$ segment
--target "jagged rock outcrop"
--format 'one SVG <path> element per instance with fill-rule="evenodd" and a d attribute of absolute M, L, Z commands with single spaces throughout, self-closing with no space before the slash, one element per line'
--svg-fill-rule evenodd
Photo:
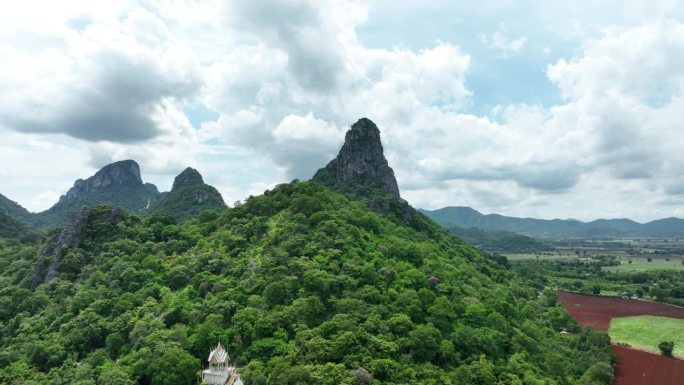
<path fill-rule="evenodd" d="M 385 158 L 378 127 L 370 120 L 365 117 L 356 122 L 346 134 L 344 143 L 337 157 L 325 167 L 317 171 L 312 180 L 328 185 L 335 191 L 347 193 L 359 186 L 371 190 L 385 190 L 395 200 L 400 200 L 400 194 L 397 182 L 392 169 Z M 362 193 L 357 195 L 367 195 Z"/>
<path fill-rule="evenodd" d="M 146 213 L 165 213 L 171 215 L 178 221 L 183 221 L 188 219 L 207 209 L 223 210 L 227 207 L 217 189 L 212 186 L 205 184 L 201 175 L 198 171 L 192 168 L 188 167 L 175 178 L 171 191 L 162 193 L 160 198 L 150 206 Z"/>
<path fill-rule="evenodd" d="M 94 193 L 110 187 L 122 186 L 139 187 L 144 187 L 141 176 L 139 165 L 134 160 L 125 160 L 112 163 L 104 167 L 98 171 L 91 177 L 85 180 L 81 179 L 76 180 L 73 187 L 60 197 L 60 201 L 83 198 L 85 195 Z"/>
<path fill-rule="evenodd" d="M 397 182 L 393 171 L 385 157 L 378 127 L 370 120 L 365 117 L 356 122 L 346 134 L 344 143 L 336 158 L 331 161 L 327 166 L 317 171 L 311 180 L 326 185 L 332 190 L 349 198 L 366 200 L 370 208 L 380 213 L 390 213 L 398 219 L 416 228 L 425 228 L 425 219 L 405 201 L 401 198 Z"/>
<path fill-rule="evenodd" d="M 31 279 L 30 286 L 31 290 L 35 290 L 41 283 L 48 283 L 58 275 L 59 263 L 63 253 L 63 249 L 71 247 L 78 247 L 81 241 L 84 230 L 88 224 L 91 214 L 91 209 L 84 207 L 79 209 L 69 222 L 58 232 L 48 240 L 41 252 L 41 257 L 37 264 Z M 104 208 L 103 212 L 98 213 L 103 221 L 113 225 L 123 220 L 124 216 L 122 211 L 117 208 Z"/>
<path fill-rule="evenodd" d="M 64 226 L 72 216 L 82 207 L 92 207 L 101 204 L 117 207 L 133 212 L 137 212 L 146 207 L 161 195 L 154 184 L 143 183 L 138 163 L 132 160 L 124 160 L 107 165 L 98 171 L 92 176 L 86 179 L 78 179 L 72 188 L 68 190 L 66 194 L 62 195 L 56 204 L 46 211 L 36 214 L 34 222 L 40 227 Z"/>

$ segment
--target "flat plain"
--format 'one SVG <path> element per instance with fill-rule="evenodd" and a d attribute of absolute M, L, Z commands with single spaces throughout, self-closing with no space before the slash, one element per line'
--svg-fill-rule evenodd
<path fill-rule="evenodd" d="M 635 348 L 655 353 L 659 353 L 658 344 L 662 341 L 674 341 L 675 345 L 673 355 L 679 357 L 684 357 L 684 320 L 675 318 L 644 315 L 645 316 L 621 317 L 612 318 L 610 322 L 609 334 L 613 342 L 626 343 Z"/>

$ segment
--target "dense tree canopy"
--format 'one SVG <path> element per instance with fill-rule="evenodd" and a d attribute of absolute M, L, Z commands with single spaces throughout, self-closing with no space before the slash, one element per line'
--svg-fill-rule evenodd
<path fill-rule="evenodd" d="M 221 213 L 204 212 L 191 221 L 177 225 L 173 218 L 159 214 L 144 219 L 123 213 L 119 222 L 104 220 L 104 206 L 91 210 L 79 247 L 62 250 L 56 278 L 32 291 L 27 289 L 42 247 L 2 240 L 0 261 L 0 383 L 33 384 L 191 384 L 212 347 L 220 340 L 227 348 L 247 384 L 535 384 L 576 384 L 588 378 L 592 384 L 610 384 L 609 378 L 603 375 L 612 358 L 606 334 L 580 328 L 555 302 L 554 293 L 540 293 L 508 270 L 419 215 L 420 226 L 408 226 L 390 213 L 378 214 L 368 209 L 366 203 L 334 194 L 318 183 L 287 183 Z"/>

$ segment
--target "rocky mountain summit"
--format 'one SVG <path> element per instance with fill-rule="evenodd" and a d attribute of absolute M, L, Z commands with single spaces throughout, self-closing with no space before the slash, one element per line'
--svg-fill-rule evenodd
<path fill-rule="evenodd" d="M 217 189 L 209 185 L 205 184 L 201 175 L 198 171 L 189 167 L 176 176 L 170 192 L 162 193 L 158 200 L 152 203 L 148 213 L 165 213 L 171 215 L 178 221 L 182 221 L 192 217 L 207 209 L 212 209 L 221 210 L 227 207 Z"/>
<path fill-rule="evenodd" d="M 172 191 L 176 191 L 183 188 L 188 187 L 200 185 L 204 185 L 203 177 L 196 169 L 189 167 L 175 177 L 174 182 L 172 186 Z"/>
<path fill-rule="evenodd" d="M 218 191 L 213 187 L 205 184 L 201 174 L 195 169 L 188 167 L 176 177 L 171 192 L 160 193 L 154 184 L 144 183 L 138 163 L 133 160 L 123 160 L 106 165 L 89 178 L 76 180 L 71 188 L 48 210 L 34 214 L 29 212 L 13 201 L 0 195 L 0 213 L 7 217 L 0 224 L 0 228 L 8 227 L 11 222 L 15 228 L 17 222 L 39 229 L 68 226 L 72 219 L 81 209 L 104 205 L 120 208 L 130 212 L 145 215 L 157 212 L 163 212 L 172 216 L 179 221 L 188 219 L 206 209 L 223 209 L 227 207 Z"/>
<path fill-rule="evenodd" d="M 345 141 L 338 155 L 325 167 L 317 171 L 312 180 L 328 185 L 335 191 L 348 193 L 351 187 L 364 186 L 371 190 L 381 189 L 390 194 L 393 200 L 400 200 L 400 194 L 397 182 L 392 169 L 385 158 L 378 127 L 370 120 L 366 118 L 360 118 L 345 135 Z"/>
<path fill-rule="evenodd" d="M 108 188 L 114 188 L 122 186 L 135 187 L 144 187 L 141 176 L 139 165 L 133 160 L 123 160 L 107 165 L 85 180 L 81 179 L 76 180 L 73 187 L 60 197 L 60 201 L 72 200 L 81 198 L 89 194 L 93 194 Z"/>
<path fill-rule="evenodd" d="M 115 207 L 119 207 L 132 212 L 138 212 L 146 207 L 161 195 L 155 185 L 143 183 L 138 163 L 133 160 L 123 160 L 107 165 L 88 178 L 76 180 L 73 187 L 60 197 L 59 201 L 49 209 L 36 215 L 33 222 L 39 227 L 64 226 L 81 207 L 92 207 L 100 204 L 104 204 Z"/>
<path fill-rule="evenodd" d="M 394 173 L 385 157 L 378 127 L 370 119 L 361 118 L 346 132 L 345 141 L 336 158 L 323 168 L 318 170 L 311 180 L 323 184 L 333 191 L 346 196 L 351 199 L 360 199 L 368 202 L 369 208 L 380 213 L 388 213 L 417 229 L 424 228 L 424 218 L 404 200 L 400 198 L 400 193 Z"/>

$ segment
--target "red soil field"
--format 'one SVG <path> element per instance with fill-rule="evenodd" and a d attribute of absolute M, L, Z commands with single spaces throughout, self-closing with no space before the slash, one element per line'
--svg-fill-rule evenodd
<path fill-rule="evenodd" d="M 684 308 L 655 302 L 583 295 L 565 292 L 557 292 L 558 299 L 572 317 L 582 325 L 588 324 L 599 330 L 607 331 L 612 317 L 647 315 L 663 316 L 684 319 Z M 613 385 L 684 385 L 684 360 L 681 360 L 617 345 L 613 345 L 612 349 L 618 360 Z"/>
<path fill-rule="evenodd" d="M 582 325 L 591 325 L 597 330 L 607 331 L 610 325 L 610 321 L 612 317 L 619 317 L 645 315 L 661 316 L 684 319 L 684 307 L 680 307 L 656 302 L 606 297 L 584 295 L 565 292 L 558 292 L 557 297 L 559 301 L 566 309 L 570 315 L 574 318 Z"/>
<path fill-rule="evenodd" d="M 617 357 L 618 361 L 618 365 L 615 369 L 615 377 L 612 385 L 684 385 L 684 361 L 638 350 L 616 345 L 613 345 L 613 351 Z"/>

